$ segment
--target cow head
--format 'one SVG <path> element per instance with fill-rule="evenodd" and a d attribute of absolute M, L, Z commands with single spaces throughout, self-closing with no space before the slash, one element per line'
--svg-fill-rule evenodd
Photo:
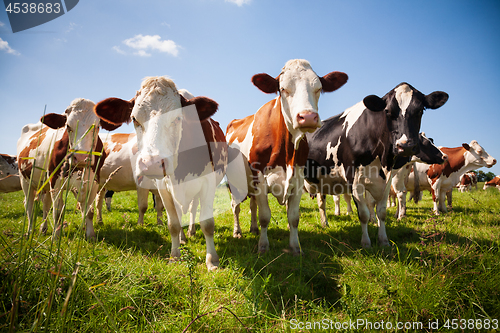
<path fill-rule="evenodd" d="M 377 101 L 377 96 L 373 95 L 366 97 L 364 101 L 367 108 L 373 111 L 379 110 L 384 102 L 385 108 L 387 126 L 391 134 L 392 151 L 395 156 L 411 156 L 419 152 L 419 134 L 421 122 L 421 118 L 425 109 L 436 109 L 445 104 L 448 99 L 448 94 L 439 90 L 426 96 L 407 83 L 401 83 L 382 98 L 383 101 Z M 372 104 L 376 106 L 371 107 Z"/>
<path fill-rule="evenodd" d="M 312 69 L 310 64 L 305 60 L 295 59 L 287 62 L 278 77 L 274 78 L 267 74 L 263 73 L 254 75 L 252 79 L 253 84 L 265 93 L 279 93 L 281 98 L 281 109 L 288 129 L 290 133 L 297 133 L 300 137 L 307 132 L 313 132 L 322 125 L 318 112 L 318 102 L 321 92 L 331 92 L 336 90 L 346 83 L 348 78 L 346 74 L 341 72 L 332 72 L 320 78 Z"/>
<path fill-rule="evenodd" d="M 92 101 L 83 98 L 79 98 L 72 101 L 63 114 L 59 114 L 51 113 L 47 114 L 41 118 L 41 122 L 53 129 L 65 128 L 68 138 L 68 148 L 71 153 L 70 164 L 77 167 L 83 167 L 90 161 L 89 156 L 89 152 L 94 151 L 98 140 L 99 124 L 99 118 L 93 113 L 94 105 Z"/>
<path fill-rule="evenodd" d="M 470 144 L 465 143 L 461 146 L 471 154 L 467 154 L 466 159 L 470 164 L 474 164 L 478 167 L 485 167 L 490 168 L 497 163 L 496 159 L 487 153 L 482 146 L 480 146 L 476 140 L 472 140 Z"/>
<path fill-rule="evenodd" d="M 98 103 L 95 108 L 95 112 L 99 117 L 112 125 L 111 130 L 119 127 L 122 123 L 132 121 L 134 125 L 137 136 L 138 154 L 133 166 L 135 177 L 145 176 L 157 179 L 173 174 L 176 166 L 182 134 L 187 132 L 189 136 L 197 135 L 196 131 L 190 131 L 187 125 L 199 123 L 213 115 L 217 110 L 218 106 L 216 102 L 206 97 L 196 97 L 187 99 L 180 95 L 173 81 L 166 77 L 149 77 L 143 80 L 141 88 L 133 99 L 129 101 L 113 98 L 109 98 Z"/>
<path fill-rule="evenodd" d="M 412 160 L 429 164 L 442 164 L 446 162 L 449 157 L 441 151 L 437 146 L 435 146 L 432 139 L 425 136 L 423 132 L 419 134 L 419 143 L 418 141 L 419 148 L 419 152 L 414 156 Z"/>

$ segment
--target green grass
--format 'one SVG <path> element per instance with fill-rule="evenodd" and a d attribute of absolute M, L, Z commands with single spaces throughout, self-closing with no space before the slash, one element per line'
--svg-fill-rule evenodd
<path fill-rule="evenodd" d="M 387 233 L 392 243 L 392 247 L 377 247 L 377 226 L 368 228 L 374 246 L 367 250 L 360 248 L 361 231 L 357 215 L 333 217 L 333 200 L 329 197 L 327 205 L 330 228 L 321 228 L 316 202 L 305 195 L 302 199 L 299 235 L 304 255 L 295 257 L 286 252 L 289 239 L 285 209 L 271 199 L 273 218 L 269 228 L 270 252 L 261 255 L 257 254 L 258 237 L 248 233 L 250 221 L 248 200 L 242 205 L 241 218 L 244 235 L 242 239 L 232 239 L 233 220 L 226 192 L 221 192 L 217 206 L 215 243 L 221 260 L 220 270 L 208 273 L 204 262 L 205 242 L 199 226 L 195 237 L 189 240 L 181 262 L 169 262 L 171 242 L 167 226 L 156 226 L 156 215 L 151 202 L 142 227 L 137 225 L 136 195 L 132 192 L 116 193 L 113 199 L 113 212 L 103 214 L 104 225 L 96 225 L 97 242 L 84 241 L 80 214 L 75 212 L 74 198 L 69 199 L 65 218 L 68 224 L 63 237 L 55 241 L 48 236 L 23 237 L 23 193 L 0 194 L 0 331 L 39 332 L 181 332 L 189 325 L 189 332 L 248 332 L 313 331 L 323 326 L 363 319 L 371 323 L 392 322 L 394 331 L 397 322 L 423 322 L 423 331 L 430 331 L 429 323 L 438 319 L 441 326 L 447 319 L 500 320 L 500 193 L 495 188 L 464 193 L 454 192 L 454 211 L 438 216 L 431 214 L 432 202 L 427 192 L 419 205 L 408 203 L 407 219 L 398 222 L 393 216 L 395 209 L 390 207 L 387 222 Z M 364 326 L 343 331 L 365 331 Z M 419 331 L 408 326 L 398 331 Z M 342 213 L 347 210 L 342 200 Z"/>

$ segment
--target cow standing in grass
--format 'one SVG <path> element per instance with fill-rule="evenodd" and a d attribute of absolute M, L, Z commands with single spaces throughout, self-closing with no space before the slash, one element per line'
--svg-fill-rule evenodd
<path fill-rule="evenodd" d="M 335 194 L 352 193 L 357 208 L 362 230 L 362 247 L 371 247 L 367 226 L 370 213 L 365 197 L 365 191 L 369 192 L 376 202 L 376 211 L 379 227 L 378 236 L 379 244 L 385 246 L 389 245 L 385 228 L 386 208 L 393 170 L 398 169 L 411 160 L 411 156 L 419 152 L 419 134 L 421 119 L 426 108 L 435 109 L 440 107 L 448 100 L 448 94 L 438 91 L 426 96 L 407 83 L 401 83 L 381 98 L 374 95 L 367 96 L 362 101 L 338 115 L 325 120 L 322 127 L 308 137 L 309 145 L 309 153 L 305 173 L 306 179 L 305 186 L 308 193 Z"/>
<path fill-rule="evenodd" d="M 64 188 L 76 189 L 76 197 L 85 219 L 86 233 L 87 238 L 96 238 L 93 226 L 93 214 L 91 207 L 97 192 L 98 187 L 96 174 L 102 165 L 103 157 L 101 153 L 103 148 L 102 143 L 98 136 L 100 121 L 93 111 L 94 105 L 92 101 L 84 99 L 75 99 L 63 114 L 47 114 L 41 118 L 41 122 L 24 126 L 17 147 L 18 162 L 22 188 L 25 195 L 25 206 L 29 222 L 29 233 L 34 229 L 33 204 L 37 194 L 44 194 L 43 204 L 44 220 L 40 228 L 41 233 L 47 230 L 46 216 L 52 202 L 53 206 L 54 234 L 59 235 L 62 224 L 62 211 L 64 203 Z"/>
<path fill-rule="evenodd" d="M 96 114 L 102 119 L 115 125 L 113 129 L 118 128 L 122 123 L 132 121 L 137 135 L 137 156 L 132 162 L 133 170 L 137 185 L 157 190 L 166 209 L 172 244 L 171 257 L 180 258 L 179 235 L 182 229 L 180 224 L 182 213 L 186 213 L 192 200 L 200 200 L 200 226 L 205 236 L 207 250 L 206 263 L 208 269 L 212 270 L 218 267 L 219 261 L 214 242 L 214 230 L 213 205 L 217 183 L 217 174 L 224 171 L 227 160 L 227 146 L 223 133 L 216 122 L 209 119 L 217 110 L 218 104 L 207 97 L 196 97 L 189 100 L 180 95 L 173 81 L 165 77 L 148 77 L 142 83 L 141 88 L 133 99 L 129 101 L 116 98 L 111 98 L 101 101 L 95 108 Z"/>
<path fill-rule="evenodd" d="M 483 185 L 483 190 L 485 190 L 488 188 L 497 188 L 500 192 L 500 176 L 497 175 L 497 176 L 492 179 L 492 180 L 485 182 L 484 187 Z"/>
<path fill-rule="evenodd" d="M 447 212 L 447 208 L 445 204 L 446 193 L 452 189 L 459 181 L 461 175 L 469 171 L 482 167 L 491 167 L 496 164 L 496 159 L 489 155 L 477 141 L 473 140 L 470 144 L 464 143 L 462 146 L 453 148 L 440 148 L 448 157 L 447 162 L 441 165 L 437 164 L 428 165 L 417 163 L 409 177 L 408 188 L 412 190 L 417 188 L 417 192 L 423 189 L 427 189 L 431 192 L 434 204 L 434 213 L 439 216 L 440 212 Z M 449 196 L 448 201 L 449 206 L 453 205 Z M 418 179 L 418 188 L 414 185 Z"/>
<path fill-rule="evenodd" d="M 13 155 L 4 154 L 0 154 L 0 193 L 6 193 L 18 191 L 22 190 L 21 186 L 17 161 L 17 157 Z"/>
<path fill-rule="evenodd" d="M 347 80 L 347 74 L 340 72 L 332 72 L 322 77 L 318 77 L 307 60 L 291 60 L 286 63 L 278 77 L 274 78 L 266 74 L 257 74 L 252 77 L 253 84 L 265 93 L 279 93 L 279 96 L 264 105 L 254 114 L 245 118 L 232 121 L 228 126 L 226 134 L 230 147 L 240 151 L 244 158 L 248 192 L 251 199 L 252 231 L 257 233 L 256 212 L 257 207 L 261 226 L 258 252 L 265 252 L 269 250 L 267 231 L 271 216 L 268 200 L 268 193 L 272 193 L 281 205 L 286 205 L 288 222 L 290 230 L 290 248 L 295 255 L 301 252 L 298 235 L 299 207 L 303 184 L 303 169 L 307 156 L 308 144 L 304 133 L 313 132 L 322 125 L 318 112 L 318 102 L 321 92 L 331 92 L 341 87 Z M 232 206 L 235 221 L 233 237 L 241 237 L 241 231 L 239 223 L 239 204 L 233 198 Z"/>

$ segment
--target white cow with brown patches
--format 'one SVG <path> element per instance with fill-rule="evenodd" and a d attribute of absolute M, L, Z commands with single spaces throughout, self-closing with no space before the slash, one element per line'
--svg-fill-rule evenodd
<path fill-rule="evenodd" d="M 6 193 L 18 191 L 22 190 L 21 186 L 17 161 L 17 156 L 13 155 L 4 154 L 0 154 L 0 193 Z"/>
<path fill-rule="evenodd" d="M 217 102 L 205 97 L 196 97 L 188 100 L 180 95 L 173 81 L 165 77 L 151 77 L 145 79 L 135 97 L 129 101 L 116 98 L 110 98 L 100 102 L 95 108 L 96 115 L 118 128 L 124 122 L 133 121 L 136 130 L 138 151 L 136 160 L 132 164 L 134 176 L 139 186 L 157 189 L 167 212 L 168 224 L 172 242 L 171 257 L 180 258 L 179 237 L 182 228 L 180 222 L 182 213 L 186 213 L 191 202 L 196 199 L 200 200 L 200 225 L 206 239 L 206 265 L 209 270 L 217 269 L 219 261 L 214 242 L 214 230 L 213 205 L 217 183 L 216 170 L 227 163 L 227 147 L 223 133 L 212 133 L 214 128 L 208 120 L 217 110 Z"/>
<path fill-rule="evenodd" d="M 93 214 L 91 207 L 98 189 L 96 173 L 102 164 L 101 154 L 102 150 L 102 143 L 98 136 L 100 120 L 93 112 L 94 105 L 92 101 L 84 99 L 75 99 L 66 110 L 64 114 L 48 114 L 42 117 L 41 122 L 24 126 L 17 147 L 18 162 L 22 188 L 25 195 L 25 205 L 29 222 L 29 233 L 34 229 L 33 204 L 36 195 L 45 193 L 44 204 L 44 221 L 39 230 L 44 233 L 47 229 L 46 215 L 50 206 L 50 197 L 53 203 L 54 231 L 55 236 L 60 234 L 63 203 L 63 189 L 69 187 L 78 191 L 77 198 L 85 218 L 87 238 L 96 238 L 92 222 Z"/>

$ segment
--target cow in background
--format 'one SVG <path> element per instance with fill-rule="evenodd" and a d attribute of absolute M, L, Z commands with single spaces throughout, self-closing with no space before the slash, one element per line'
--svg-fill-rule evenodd
<path fill-rule="evenodd" d="M 497 188 L 500 192 L 500 176 L 497 175 L 497 176 L 492 179 L 492 180 L 485 182 L 484 187 L 483 185 L 483 190 L 485 190 L 489 188 Z"/>
<path fill-rule="evenodd" d="M 471 171 L 464 174 L 460 176 L 460 180 L 458 186 L 458 190 L 461 192 L 466 192 L 470 191 L 474 186 L 477 191 L 477 177 L 476 173 Z"/>
<path fill-rule="evenodd" d="M 100 189 L 97 197 L 96 206 L 97 223 L 103 223 L 102 216 L 102 208 L 105 197 L 108 192 L 101 188 L 103 185 L 108 190 L 113 192 L 130 191 L 137 191 L 137 198 L 139 213 L 138 224 L 143 226 L 145 213 L 148 207 L 148 194 L 150 191 L 158 198 L 158 191 L 153 189 L 138 187 L 134 178 L 132 162 L 135 156 L 138 152 L 137 145 L 137 138 L 135 133 L 129 134 L 114 133 L 112 134 L 100 134 L 99 137 L 103 143 L 106 156 L 100 172 Z M 162 225 L 163 206 L 161 200 L 157 200 L 155 207 L 157 214 L 157 224 Z"/>
<path fill-rule="evenodd" d="M 219 261 L 214 242 L 214 230 L 213 205 L 215 196 L 217 173 L 223 172 L 227 161 L 227 145 L 224 137 L 220 138 L 209 119 L 217 111 L 218 103 L 206 97 L 196 97 L 188 100 L 180 95 L 173 81 L 166 77 L 149 77 L 144 79 L 135 97 L 129 101 L 116 98 L 105 99 L 96 105 L 95 112 L 100 118 L 114 125 L 114 130 L 126 122 L 133 121 L 137 137 L 138 154 L 132 165 L 137 185 L 157 190 L 167 211 L 168 226 L 172 241 L 171 254 L 173 258 L 180 258 L 180 233 L 182 229 L 180 222 L 182 213 L 186 213 L 192 200 L 200 200 L 200 226 L 205 236 L 207 252 L 205 262 L 209 271 L 218 268 Z"/>
<path fill-rule="evenodd" d="M 19 175 L 19 171 L 17 161 L 17 156 L 13 155 L 4 154 L 0 154 L 0 193 L 6 193 L 18 191 L 22 190 Z"/>
<path fill-rule="evenodd" d="M 96 238 L 93 226 L 93 213 L 91 207 L 96 195 L 98 187 L 98 175 L 104 156 L 102 156 L 103 146 L 98 136 L 100 121 L 93 111 L 94 105 L 92 101 L 80 98 L 72 101 L 70 105 L 63 114 L 50 113 L 42 117 L 39 123 L 27 125 L 23 127 L 21 136 L 17 144 L 18 163 L 22 188 L 25 195 L 25 207 L 28 217 L 30 234 L 34 229 L 33 203 L 37 194 L 46 194 L 43 203 L 44 218 L 50 207 L 50 198 L 53 205 L 54 235 L 58 236 L 62 227 L 63 188 L 77 189 L 77 200 L 80 205 L 85 221 L 87 238 Z M 47 229 L 47 219 L 45 219 L 39 230 L 44 233 Z"/>
<path fill-rule="evenodd" d="M 429 165 L 416 163 L 413 172 L 409 175 L 408 190 L 416 190 L 415 197 L 419 196 L 418 192 L 423 189 L 427 189 L 431 192 L 434 205 L 433 210 L 437 216 L 442 212 L 447 212 L 447 208 L 445 204 L 446 193 L 454 187 L 459 181 L 461 175 L 469 171 L 482 167 L 491 167 L 496 164 L 496 159 L 489 155 L 477 141 L 473 140 L 470 144 L 464 143 L 462 146 L 454 148 L 439 148 L 448 156 L 448 160 L 443 165 L 435 164 Z M 414 186 L 417 178 L 418 187 Z M 448 202 L 451 207 L 451 197 Z"/>
<path fill-rule="evenodd" d="M 308 135 L 309 153 L 305 173 L 306 180 L 305 187 L 309 193 L 334 194 L 352 193 L 355 201 L 362 230 L 362 247 L 371 247 L 367 224 L 371 214 L 365 198 L 365 190 L 376 200 L 376 210 L 379 227 L 378 236 L 380 246 L 390 245 L 385 228 L 386 208 L 393 171 L 398 169 L 410 161 L 411 156 L 419 152 L 419 134 L 421 119 L 425 109 L 438 109 L 448 100 L 448 93 L 437 91 L 426 96 L 407 83 L 401 83 L 381 98 L 374 95 L 367 96 L 362 101 L 338 115 L 325 120 L 322 127 L 312 134 Z"/>
<path fill-rule="evenodd" d="M 318 112 L 318 101 L 321 93 L 335 91 L 347 82 L 347 74 L 340 72 L 332 72 L 322 77 L 316 74 L 308 61 L 299 59 L 287 61 L 278 77 L 274 78 L 267 74 L 257 74 L 252 77 L 252 83 L 264 93 L 280 93 L 277 97 L 264 105 L 254 114 L 245 118 L 231 121 L 227 128 L 226 136 L 231 148 L 240 151 L 244 157 L 247 187 L 251 200 L 250 204 L 252 217 L 251 231 L 258 232 L 256 217 L 257 207 L 261 226 L 258 247 L 259 252 L 269 251 L 269 242 L 267 233 L 271 215 L 268 199 L 268 193 L 272 193 L 281 205 L 286 205 L 290 237 L 289 243 L 292 254 L 302 253 L 298 236 L 299 210 L 303 184 L 303 169 L 307 158 L 308 144 L 304 133 L 313 132 L 322 125 Z M 240 207 L 233 194 L 234 237 L 241 237 L 239 218 Z"/>
<path fill-rule="evenodd" d="M 411 161 L 395 171 L 394 175 L 391 182 L 391 190 L 389 199 L 392 195 L 397 203 L 397 208 L 395 216 L 400 219 L 406 216 L 406 189 L 405 185 L 407 182 L 409 174 L 415 162 L 421 162 L 430 164 L 435 163 L 441 164 L 445 162 L 448 157 L 440 151 L 438 147 L 433 144 L 433 140 L 426 137 L 424 133 L 420 133 L 418 143 L 420 151 L 412 157 Z M 372 196 L 368 193 L 368 197 L 365 196 L 370 212 L 370 220 L 375 220 L 375 215 L 373 209 L 374 202 Z M 333 195 L 335 204 L 335 215 L 339 215 L 340 209 L 338 201 L 340 200 L 340 196 L 336 195 Z M 344 193 L 344 197 L 347 203 L 348 214 L 353 211 L 350 204 L 351 197 L 348 193 Z M 328 222 L 326 219 L 326 212 L 320 208 L 320 214 L 323 227 L 324 226 L 328 226 Z M 318 199 L 318 203 L 322 203 L 321 199 Z"/>

